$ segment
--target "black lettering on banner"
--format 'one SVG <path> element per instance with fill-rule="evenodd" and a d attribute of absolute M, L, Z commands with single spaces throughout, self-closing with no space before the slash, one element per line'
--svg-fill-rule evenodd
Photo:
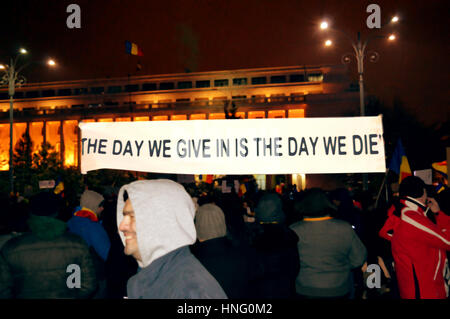
<path fill-rule="evenodd" d="M 289 137 L 288 140 L 288 154 L 289 156 L 293 156 L 296 155 L 297 151 L 297 142 L 295 138 L 293 137 Z M 294 144 L 294 148 L 292 152 L 291 142 L 295 143 Z"/>
<path fill-rule="evenodd" d="M 229 139 L 223 140 L 224 139 L 220 139 L 219 141 L 220 151 L 220 155 L 218 156 L 223 157 L 225 152 L 227 158 L 228 157 L 230 156 L 230 150 Z"/>
<path fill-rule="evenodd" d="M 100 154 L 106 154 L 106 151 L 102 150 L 107 146 L 106 144 L 107 140 L 105 139 L 100 139 L 99 143 L 98 152 Z"/>
<path fill-rule="evenodd" d="M 148 141 L 149 147 L 149 153 L 150 157 L 153 157 L 153 154 L 156 153 L 156 156 L 159 157 L 161 152 L 162 147 L 162 141 L 160 140 L 155 140 L 154 139 L 153 144 L 151 140 Z M 159 145 L 158 143 L 159 141 Z"/>
<path fill-rule="evenodd" d="M 270 156 L 272 156 L 272 140 L 270 137 L 266 143 L 266 138 L 263 138 L 263 144 L 264 156 L 266 156 L 266 149 L 268 149 L 270 153 Z"/>
<path fill-rule="evenodd" d="M 316 136 L 314 141 L 310 136 L 309 138 L 313 148 L 313 155 L 315 155 L 315 153 L 316 145 L 318 141 L 318 136 L 317 138 Z"/>
<path fill-rule="evenodd" d="M 87 138 L 83 138 L 81 139 L 82 145 L 82 155 L 84 155 L 84 143 L 86 142 Z"/>
<path fill-rule="evenodd" d="M 343 147 L 344 149 L 346 145 L 345 142 L 345 138 L 347 137 L 343 136 L 339 136 L 338 139 L 338 154 L 341 155 L 345 155 L 347 154 L 345 150 L 342 150 Z"/>
<path fill-rule="evenodd" d="M 334 140 L 333 141 L 332 137 L 328 137 L 328 141 L 327 142 L 326 137 L 323 137 L 325 149 L 326 154 L 327 156 L 330 152 L 330 147 L 331 149 L 332 155 L 334 155 L 336 150 L 336 142 L 337 138 L 338 137 L 334 136 Z"/>
<path fill-rule="evenodd" d="M 209 158 L 212 156 L 209 153 L 210 147 L 209 142 L 210 144 L 210 139 L 204 139 L 202 140 L 203 156 L 205 158 Z"/>
<path fill-rule="evenodd" d="M 253 139 L 256 143 L 256 148 L 257 154 L 255 155 L 259 156 L 259 143 L 261 140 L 262 139 L 258 137 Z"/>
<path fill-rule="evenodd" d="M 241 157 L 247 157 L 248 153 L 248 151 L 247 142 L 248 142 L 246 138 L 241 138 L 240 141 L 240 146 L 241 150 L 240 153 Z M 242 152 L 242 149 L 244 149 L 244 152 Z"/>
<path fill-rule="evenodd" d="M 112 154 L 115 155 L 119 155 L 122 151 L 122 142 L 119 140 L 114 140 L 113 145 L 113 149 Z M 118 151 L 117 149 L 116 151 L 116 147 L 119 147 Z"/>
<path fill-rule="evenodd" d="M 93 149 L 93 153 L 96 153 L 97 145 L 97 140 L 96 138 L 92 144 L 91 139 L 88 140 L 87 152 L 88 154 L 90 153 L 90 149 L 94 148 Z"/>
<path fill-rule="evenodd" d="M 125 156 L 126 153 L 129 153 L 131 157 L 132 156 L 133 156 L 132 148 L 130 140 L 129 142 L 128 140 L 125 146 L 124 151 L 122 155 Z"/>
<path fill-rule="evenodd" d="M 282 156 L 282 153 L 278 151 L 280 150 L 278 149 L 281 149 L 282 145 L 281 146 L 282 137 L 275 137 L 274 140 L 274 156 Z"/>
<path fill-rule="evenodd" d="M 302 137 L 300 146 L 299 155 L 303 154 L 302 153 L 302 152 L 306 152 L 306 155 L 310 155 L 309 154 L 305 138 L 303 137 Z"/>
<path fill-rule="evenodd" d="M 140 155 L 140 151 L 144 141 L 142 139 L 140 143 L 137 142 L 139 141 L 135 141 L 136 146 L 137 150 L 137 154 L 138 158 Z"/>
<path fill-rule="evenodd" d="M 373 147 L 377 145 L 377 141 L 372 141 L 374 140 L 372 139 L 377 137 L 377 134 L 370 134 L 369 136 L 370 150 L 370 154 L 376 154 L 380 153 L 378 151 L 373 149 Z"/>
<path fill-rule="evenodd" d="M 169 158 L 172 156 L 166 152 L 170 152 L 171 149 L 170 144 L 171 141 L 169 139 L 165 139 L 164 141 L 163 139 L 163 157 L 165 158 Z"/>
<path fill-rule="evenodd" d="M 361 137 L 358 135 L 353 135 L 352 139 L 353 141 L 353 154 L 356 155 L 361 155 L 363 147 L 363 145 Z M 358 151 L 356 146 L 357 142 L 359 144 L 358 147 Z"/>

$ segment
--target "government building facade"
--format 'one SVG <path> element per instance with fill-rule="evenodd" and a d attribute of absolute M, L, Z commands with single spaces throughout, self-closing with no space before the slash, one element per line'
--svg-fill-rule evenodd
<path fill-rule="evenodd" d="M 80 134 L 78 126 L 80 122 L 207 120 L 225 119 L 234 106 L 233 116 L 241 119 L 264 118 L 333 117 L 359 115 L 359 94 L 351 84 L 347 67 L 343 65 L 330 65 L 326 66 L 303 66 L 279 67 L 141 76 L 41 83 L 30 83 L 16 89 L 14 97 L 14 118 L 13 145 L 28 131 L 33 143 L 33 152 L 37 152 L 42 142 L 47 142 L 54 146 L 65 166 L 80 166 Z M 9 170 L 9 98 L 7 88 L 0 88 L 0 170 Z M 290 181 L 302 188 L 306 187 L 305 178 L 299 167 L 299 173 L 287 177 Z M 261 187 L 271 187 L 276 182 L 273 176 L 255 176 Z"/>

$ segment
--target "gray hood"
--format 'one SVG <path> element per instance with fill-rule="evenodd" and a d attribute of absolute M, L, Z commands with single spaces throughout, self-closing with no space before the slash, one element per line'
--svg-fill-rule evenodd
<path fill-rule="evenodd" d="M 193 201 L 182 185 L 169 180 L 162 179 L 158 180 L 139 180 L 123 186 L 120 190 L 118 195 L 117 212 L 117 222 L 118 227 L 123 219 L 123 210 L 124 206 L 123 195 L 126 190 L 135 212 L 136 230 L 137 240 L 142 262 L 138 262 L 139 266 L 143 268 L 149 265 L 156 259 L 180 247 L 193 244 L 196 239 L 196 232 L 194 223 L 195 209 Z M 125 239 L 122 232 L 119 232 L 121 239 L 125 246 Z"/>

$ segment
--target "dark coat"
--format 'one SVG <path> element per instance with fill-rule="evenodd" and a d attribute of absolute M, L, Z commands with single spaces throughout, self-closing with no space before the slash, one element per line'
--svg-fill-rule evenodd
<path fill-rule="evenodd" d="M 297 245 L 298 239 L 295 233 L 283 224 L 263 224 L 255 226 L 252 244 L 253 254 L 252 279 L 251 283 L 256 293 L 256 298 L 291 298 L 295 296 L 295 280 L 300 268 Z"/>
<path fill-rule="evenodd" d="M 65 231 L 65 223 L 49 217 L 40 217 L 34 223 L 36 227 L 31 227 L 33 231 L 14 238 L 8 241 L 1 250 L 0 259 L 0 298 L 19 298 L 23 299 L 40 298 L 89 298 L 94 294 L 97 288 L 97 280 L 91 254 L 83 239 L 78 236 Z M 81 276 L 81 288 L 67 288 L 67 278 L 75 272 L 67 272 L 67 267 L 72 264 L 80 266 Z M 44 220 L 43 224 L 39 220 Z"/>
<path fill-rule="evenodd" d="M 134 276 L 129 279 L 127 286 L 128 298 L 133 299 L 223 299 L 228 298 L 218 283 L 197 259 L 191 253 L 188 246 L 183 246 L 155 260 L 149 265 L 141 270 Z"/>
<path fill-rule="evenodd" d="M 221 237 L 201 242 L 197 242 L 191 247 L 191 251 L 220 284 L 227 295 L 230 299 L 243 298 L 250 298 L 253 296 L 251 292 L 249 283 L 250 279 L 250 257 L 246 251 L 242 248 L 234 246 L 230 240 L 226 237 Z"/>

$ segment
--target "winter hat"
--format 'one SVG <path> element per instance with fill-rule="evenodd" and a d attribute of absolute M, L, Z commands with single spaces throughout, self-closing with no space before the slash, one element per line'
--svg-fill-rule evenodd
<path fill-rule="evenodd" d="M 207 240 L 221 237 L 226 236 L 227 231 L 224 214 L 221 208 L 216 205 L 212 203 L 208 203 L 203 205 L 199 207 L 196 213 L 195 220 L 195 225 L 197 233 L 197 237 L 202 240 Z"/>
<path fill-rule="evenodd" d="M 282 209 L 282 205 L 280 197 L 277 194 L 272 193 L 266 194 L 262 196 L 258 203 L 257 207 L 255 209 L 255 217 L 257 222 L 268 223 L 277 223 L 275 222 L 282 223 L 285 219 L 285 215 Z"/>
<path fill-rule="evenodd" d="M 420 198 L 424 193 L 424 189 L 427 187 L 421 178 L 414 176 L 409 176 L 404 179 L 403 180 L 400 185 L 399 192 L 400 197 L 406 197 L 408 196 L 414 198 Z"/>
<path fill-rule="evenodd" d="M 83 207 L 87 208 L 93 211 L 94 212 L 96 212 L 104 200 L 104 197 L 100 194 L 94 191 L 89 190 L 85 190 L 80 199 L 80 206 Z"/>
<path fill-rule="evenodd" d="M 336 206 L 331 203 L 324 191 L 318 188 L 312 188 L 305 191 L 303 199 L 295 203 L 295 210 L 304 216 L 313 217 L 321 217 L 329 214 L 331 210 L 337 210 Z"/>
<path fill-rule="evenodd" d="M 30 209 L 30 213 L 36 216 L 41 216 L 56 217 L 58 214 L 58 200 L 57 196 L 49 192 L 41 192 L 31 197 L 29 209 Z"/>

